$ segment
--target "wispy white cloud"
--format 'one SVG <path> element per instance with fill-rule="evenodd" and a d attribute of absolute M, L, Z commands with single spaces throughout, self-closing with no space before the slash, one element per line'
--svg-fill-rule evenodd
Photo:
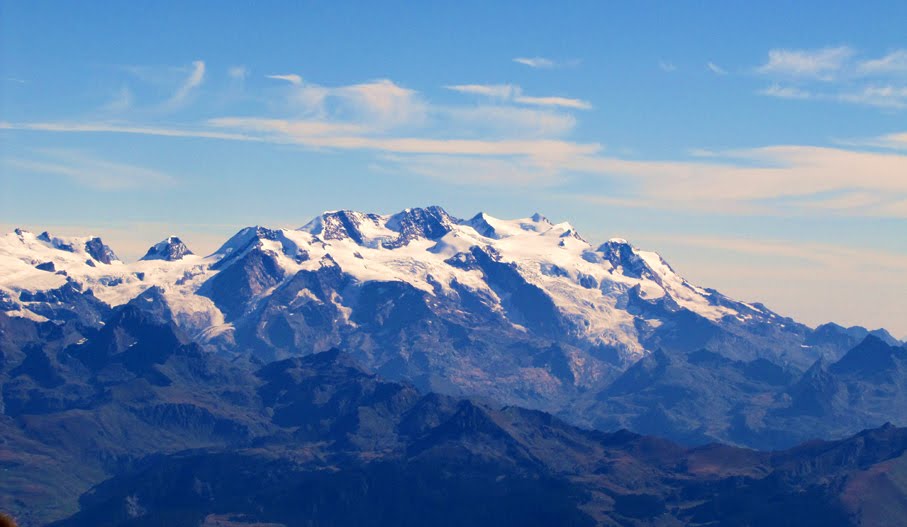
<path fill-rule="evenodd" d="M 417 125 L 425 121 L 427 110 L 427 106 L 418 92 L 400 85 L 388 79 L 379 79 L 356 84 L 336 86 L 325 86 L 305 81 L 297 74 L 269 75 L 269 78 L 285 81 L 290 84 L 285 91 L 287 100 L 294 110 L 310 118 L 322 120 L 340 120 L 362 122 L 367 121 L 370 127 L 377 130 Z"/>
<path fill-rule="evenodd" d="M 856 51 L 846 46 L 809 50 L 792 50 L 778 49 L 769 51 L 769 60 L 757 69 L 757 73 L 785 81 L 784 86 L 776 83 L 758 93 L 762 95 L 782 98 L 858 104 L 891 110 L 907 109 L 907 50 L 898 49 L 876 59 L 860 59 Z"/>
<path fill-rule="evenodd" d="M 102 111 L 110 113 L 120 113 L 132 108 L 134 101 L 134 97 L 132 91 L 124 85 L 109 102 L 103 106 Z"/>
<path fill-rule="evenodd" d="M 408 154 L 437 154 L 483 156 L 523 156 L 549 160 L 553 159 L 562 160 L 577 156 L 594 154 L 601 149 L 598 144 L 581 144 L 558 140 L 540 139 L 498 140 L 378 136 L 349 133 L 345 132 L 367 131 L 371 129 L 347 130 L 330 124 L 303 122 L 275 119 L 255 119 L 231 118 L 213 120 L 210 124 L 230 129 L 232 133 L 240 135 L 259 134 L 260 140 L 287 143 L 294 143 L 310 147 L 349 150 L 369 150 L 389 153 Z"/>
<path fill-rule="evenodd" d="M 290 144 L 319 149 L 356 150 L 398 155 L 394 162 L 418 174 L 441 174 L 461 160 L 512 175 L 525 172 L 527 184 L 550 184 L 568 177 L 603 177 L 621 182 L 627 194 L 607 196 L 628 206 L 656 207 L 668 210 L 710 211 L 731 214 L 832 214 L 907 217 L 907 155 L 851 149 L 787 145 L 727 151 L 710 151 L 706 161 L 643 161 L 604 156 L 600 145 L 549 139 L 468 139 L 370 135 L 369 130 L 329 123 L 234 117 L 209 121 L 210 128 L 198 130 L 120 127 L 112 125 L 71 125 L 50 123 L 26 125 L 1 123 L 2 128 L 76 132 L 140 133 L 159 135 Z M 492 178 L 484 184 L 496 184 L 491 170 L 480 171 Z M 904 137 L 896 133 L 888 140 L 899 143 Z"/>
<path fill-rule="evenodd" d="M 893 51 L 886 55 L 877 59 L 865 60 L 857 65 L 857 71 L 862 74 L 866 75 L 889 74 L 902 74 L 907 73 L 907 49 L 899 49 Z"/>
<path fill-rule="evenodd" d="M 284 142 L 289 143 L 302 138 L 314 138 L 361 134 L 369 132 L 368 128 L 358 124 L 329 122 L 314 120 L 292 120 L 246 117 L 222 117 L 208 120 L 207 124 L 213 127 L 221 129 L 244 130 L 243 133 L 227 134 L 242 140 L 258 140 L 264 142 L 280 142 L 281 137 L 285 138 Z M 263 136 L 250 135 L 260 133 L 271 134 Z"/>
<path fill-rule="evenodd" d="M 174 184 L 175 180 L 169 175 L 157 170 L 102 159 L 82 151 L 65 149 L 37 149 L 32 156 L 10 158 L 3 161 L 8 166 L 21 171 L 65 177 L 79 184 L 98 190 L 111 191 L 141 188 L 157 188 Z"/>
<path fill-rule="evenodd" d="M 204 61 L 197 60 L 192 63 L 192 69 L 187 77 L 172 96 L 164 103 L 163 108 L 168 109 L 175 109 L 185 104 L 188 100 L 196 88 L 201 85 L 205 77 L 206 66 Z"/>
<path fill-rule="evenodd" d="M 812 98 L 813 94 L 810 92 L 794 86 L 784 86 L 777 84 L 772 85 L 757 92 L 761 95 L 786 99 L 795 99 L 804 100 Z"/>
<path fill-rule="evenodd" d="M 449 135 L 458 136 L 504 137 L 517 138 L 561 137 L 574 129 L 578 121 L 573 115 L 556 109 L 525 107 L 521 107 L 505 104 L 484 104 L 475 106 L 432 107 L 432 113 L 447 131 Z"/>
<path fill-rule="evenodd" d="M 895 134 L 890 134 L 882 137 L 883 139 L 888 141 L 888 144 L 894 147 L 907 150 L 907 133 L 897 133 Z"/>
<path fill-rule="evenodd" d="M 527 66 L 536 69 L 549 69 L 572 68 L 579 66 L 582 62 L 582 60 L 577 58 L 562 60 L 558 60 L 542 57 L 518 57 L 513 59 L 513 62 Z"/>
<path fill-rule="evenodd" d="M 355 112 L 359 119 L 368 121 L 373 127 L 388 128 L 416 125 L 424 122 L 428 110 L 427 106 L 416 91 L 403 87 L 388 79 L 379 79 L 374 81 L 335 88 L 329 91 L 329 95 L 338 99 L 341 105 Z"/>
<path fill-rule="evenodd" d="M 171 137 L 196 138 L 262 142 L 261 138 L 241 134 L 229 133 L 220 131 L 194 128 L 173 128 L 105 122 L 46 122 L 20 123 L 0 122 L 0 129 L 66 133 L 101 133 Z"/>
<path fill-rule="evenodd" d="M 509 99 L 521 93 L 520 87 L 509 84 L 486 85 L 480 84 L 465 84 L 463 85 L 451 85 L 445 86 L 446 89 L 462 93 L 471 94 L 504 99 Z"/>
<path fill-rule="evenodd" d="M 776 146 L 719 152 L 707 162 L 697 161 L 640 161 L 603 157 L 572 158 L 563 169 L 622 178 L 634 187 L 634 195 L 645 197 L 653 206 L 691 210 L 722 210 L 732 214 L 749 214 L 804 213 L 816 210 L 819 205 L 826 210 L 854 215 L 875 216 L 899 215 L 889 205 L 907 197 L 907 156 L 865 151 L 793 145 Z M 845 208 L 843 197 L 856 193 L 876 196 L 876 203 L 855 208 L 852 200 Z"/>
<path fill-rule="evenodd" d="M 288 101 L 309 98 L 303 112 L 291 111 L 294 116 L 222 116 L 180 126 L 156 126 L 115 122 L 62 122 L 0 123 L 0 128 L 65 133 L 118 133 L 296 145 L 309 149 L 371 152 L 412 174 L 450 179 L 458 162 L 475 168 L 472 180 L 487 178 L 486 185 L 523 176 L 527 185 L 550 186 L 566 180 L 589 178 L 618 182 L 621 191 L 607 197 L 630 206 L 653 206 L 665 209 L 721 211 L 733 214 L 836 214 L 903 217 L 907 212 L 907 155 L 874 152 L 858 145 L 836 148 L 784 145 L 728 151 L 710 150 L 691 159 L 637 160 L 606 152 L 601 144 L 568 140 L 568 135 L 576 125 L 576 117 L 566 110 L 587 108 L 573 99 L 529 97 L 514 85 L 457 85 L 450 88 L 490 100 L 479 105 L 435 105 L 416 91 L 386 79 L 332 87 L 303 82 L 282 87 Z M 799 98 L 815 96 L 794 85 L 772 87 L 767 94 L 780 97 Z M 902 140 L 898 134 L 885 139 L 890 143 Z"/>
<path fill-rule="evenodd" d="M 720 152 L 714 150 L 702 148 L 693 148 L 688 150 L 688 154 L 693 157 L 702 158 L 713 158 L 721 156 Z"/>
<path fill-rule="evenodd" d="M 878 263 L 878 267 L 873 266 L 874 270 L 882 269 L 893 271 L 907 272 L 907 254 L 870 248 L 817 243 L 792 242 L 781 240 L 761 240 L 708 236 L 683 236 L 661 237 L 655 236 L 650 239 L 659 242 L 668 242 L 673 241 L 696 248 L 732 251 L 749 255 L 787 258 L 800 261 L 804 264 L 815 266 L 830 267 L 838 271 L 846 269 L 853 271 L 865 266 L 867 259 Z"/>
<path fill-rule="evenodd" d="M 883 56 L 871 59 L 861 58 L 856 50 L 847 46 L 840 46 L 806 50 L 775 49 L 770 50 L 767 62 L 756 69 L 757 73 L 773 76 L 783 76 L 805 80 L 836 81 L 850 81 L 864 77 L 879 78 L 888 78 L 907 73 L 907 49 L 895 49 Z"/>
<path fill-rule="evenodd" d="M 306 116 L 310 117 L 327 118 L 327 104 L 328 98 L 332 95 L 333 89 L 331 88 L 311 83 L 297 84 L 287 87 L 287 98 L 294 111 L 299 111 Z"/>
<path fill-rule="evenodd" d="M 227 71 L 229 77 L 235 80 L 243 81 L 247 78 L 249 74 L 249 69 L 245 66 L 240 65 L 236 66 L 231 66 Z"/>
<path fill-rule="evenodd" d="M 557 64 L 554 60 L 542 57 L 518 57 L 513 59 L 514 62 L 528 66 L 537 69 L 547 69 L 554 68 Z"/>
<path fill-rule="evenodd" d="M 390 153 L 489 156 L 525 156 L 540 160 L 563 160 L 582 155 L 593 155 L 602 148 L 594 143 L 587 144 L 548 139 L 519 139 L 509 140 L 373 136 L 371 128 L 342 123 L 235 117 L 211 119 L 207 123 L 211 128 L 180 129 L 140 126 L 126 126 L 110 123 L 0 123 L 0 128 L 8 129 L 72 133 L 113 133 L 260 142 L 280 144 L 296 144 L 307 147 L 346 150 L 367 150 Z"/>
<path fill-rule="evenodd" d="M 716 64 L 712 62 L 707 62 L 706 66 L 708 70 L 717 75 L 726 75 L 728 72 L 723 68 Z"/>
<path fill-rule="evenodd" d="M 677 70 L 677 68 L 673 63 L 666 61 L 663 60 L 658 62 L 658 68 L 665 72 L 673 72 Z"/>
<path fill-rule="evenodd" d="M 302 77 L 296 74 L 273 74 L 271 75 L 267 75 L 266 78 L 278 80 L 286 81 L 294 85 L 301 85 L 303 81 Z"/>
<path fill-rule="evenodd" d="M 542 97 L 524 96 L 514 97 L 514 101 L 518 103 L 541 106 L 549 106 L 586 110 L 593 108 L 590 102 L 578 99 L 553 96 Z"/>
<path fill-rule="evenodd" d="M 108 114 L 124 113 L 128 110 L 131 117 L 159 117 L 163 114 L 170 114 L 182 109 L 197 98 L 199 89 L 207 78 L 206 63 L 202 60 L 195 60 L 191 64 L 178 66 L 118 65 L 112 66 L 115 70 L 128 73 L 130 78 L 128 83 L 124 83 L 107 104 L 103 105 L 99 110 Z M 237 74 L 236 68 L 227 69 L 227 74 L 233 76 Z M 154 93 L 147 100 L 141 96 L 148 93 Z"/>
<path fill-rule="evenodd" d="M 527 157 L 504 158 L 466 155 L 418 155 L 410 156 L 386 155 L 380 159 L 384 164 L 379 166 L 395 173 L 404 172 L 452 184 L 485 187 L 508 186 L 531 186 L 546 188 L 562 183 L 566 176 L 550 164 L 539 162 L 535 159 Z"/>
<path fill-rule="evenodd" d="M 462 93 L 471 94 L 516 102 L 520 104 L 550 107 L 556 107 L 585 110 L 593 108 L 590 102 L 579 99 L 556 96 L 534 96 L 524 95 L 521 87 L 510 84 L 497 84 L 493 85 L 475 84 L 466 84 L 464 85 L 449 85 L 444 88 Z"/>
<path fill-rule="evenodd" d="M 796 78 L 804 78 L 830 81 L 834 79 L 845 66 L 855 53 L 853 49 L 847 46 L 840 46 L 809 50 L 775 49 L 769 51 L 767 62 L 757 69 L 759 73 L 769 75 L 778 75 Z"/>
<path fill-rule="evenodd" d="M 907 108 L 907 85 L 900 86 L 886 85 L 868 85 L 857 91 L 840 93 L 836 96 L 841 101 L 884 108 L 895 109 L 902 109 Z"/>
<path fill-rule="evenodd" d="M 443 175 L 465 160 L 488 169 L 476 173 L 526 174 L 527 182 L 551 183 L 572 174 L 585 174 L 623 179 L 633 189 L 628 198 L 666 209 L 711 210 L 718 208 L 733 213 L 807 213 L 817 211 L 874 216 L 897 215 L 900 201 L 907 199 L 907 180 L 900 176 L 907 173 L 907 156 L 863 151 L 790 145 L 729 151 L 710 151 L 709 162 L 691 161 L 641 161 L 602 156 L 600 145 L 550 140 L 495 140 L 437 139 L 406 137 L 372 137 L 346 134 L 322 136 L 282 121 L 252 124 L 234 121 L 228 124 L 242 132 L 273 133 L 275 138 L 314 147 L 369 150 L 402 155 L 394 161 L 420 174 Z M 490 179 L 489 183 L 504 179 Z"/>
<path fill-rule="evenodd" d="M 760 95 L 786 99 L 807 100 L 820 100 L 836 102 L 843 102 L 897 110 L 907 108 L 907 86 L 902 87 L 889 85 L 880 86 L 874 85 L 869 85 L 836 93 L 820 92 L 813 92 L 794 86 L 782 86 L 778 84 L 774 84 L 759 91 Z"/>
<path fill-rule="evenodd" d="M 876 137 L 856 139 L 840 140 L 836 142 L 839 144 L 854 147 L 869 147 L 899 150 L 907 150 L 907 133 L 894 133 Z"/>

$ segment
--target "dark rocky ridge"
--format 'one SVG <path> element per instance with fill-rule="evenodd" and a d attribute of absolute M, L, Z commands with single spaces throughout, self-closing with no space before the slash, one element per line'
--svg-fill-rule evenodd
<path fill-rule="evenodd" d="M 118 261 L 117 257 L 110 247 L 103 243 L 103 241 L 98 237 L 91 237 L 85 244 L 85 250 L 94 260 L 106 264 L 110 264 L 114 261 Z"/>
<path fill-rule="evenodd" d="M 183 242 L 177 236 L 171 236 L 151 247 L 140 260 L 157 260 L 174 261 L 182 259 L 184 256 L 193 254 Z"/>
<path fill-rule="evenodd" d="M 907 518 L 907 509 L 898 508 L 905 491 L 892 491 L 891 483 L 907 473 L 907 431 L 889 425 L 837 441 L 811 443 L 771 454 L 717 445 L 691 448 L 625 431 L 607 433 L 577 428 L 543 412 L 423 392 L 409 384 L 388 381 L 362 367 L 353 354 L 335 350 L 258 365 L 207 353 L 158 313 L 130 305 L 117 309 L 101 328 L 36 322 L 0 315 L 0 373 L 4 413 L 0 419 L 0 443 L 5 477 L 0 480 L 0 508 L 17 513 L 24 527 L 75 514 L 58 525 L 197 525 L 219 518 L 249 523 L 352 525 L 552 525 L 752 525 L 879 525 L 877 518 Z M 634 366 L 598 397 L 609 405 L 661 406 L 666 417 L 713 413 L 715 405 L 738 406 L 744 395 L 757 400 L 762 389 L 788 390 L 792 403 L 769 414 L 820 423 L 842 419 L 837 398 L 828 403 L 826 378 L 853 397 L 881 401 L 879 378 L 900 383 L 905 351 L 870 337 L 834 365 L 820 365 L 801 376 L 763 360 L 743 362 L 705 351 L 688 354 L 657 352 Z M 295 287 L 330 284 L 339 277 L 309 275 Z M 555 366 L 560 351 L 542 348 L 534 360 Z M 377 311 L 359 321 L 406 315 Z M 692 395 L 686 406 L 667 406 L 667 401 Z M 724 392 L 694 394 L 703 384 Z M 807 400 L 827 402 L 818 408 L 796 402 Z M 93 486 L 81 499 L 76 513 L 75 497 Z"/>

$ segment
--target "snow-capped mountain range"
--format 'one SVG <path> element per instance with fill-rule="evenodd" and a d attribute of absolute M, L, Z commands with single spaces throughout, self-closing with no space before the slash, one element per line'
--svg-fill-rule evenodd
<path fill-rule="evenodd" d="M 153 246 L 139 262 L 123 263 L 98 237 L 64 238 L 18 230 L 0 237 L 0 309 L 12 316 L 58 321 L 76 320 L 88 326 L 100 326 L 109 310 L 128 303 L 163 312 L 191 337 L 214 351 L 271 359 L 320 351 L 337 345 L 349 347 L 362 361 L 387 376 L 405 378 L 434 389 L 492 395 L 504 401 L 549 401 L 567 392 L 597 387 L 634 361 L 659 348 L 690 350 L 706 347 L 746 361 L 762 357 L 803 369 L 823 355 L 837 356 L 845 351 L 808 328 L 757 304 L 740 302 L 686 281 L 657 253 L 642 250 L 617 237 L 597 246 L 582 238 L 569 223 L 553 223 L 540 215 L 507 221 L 481 213 L 466 221 L 452 217 L 440 207 L 426 207 L 385 215 L 348 211 L 327 211 L 298 229 L 243 228 L 210 256 L 195 255 L 174 235 Z"/>

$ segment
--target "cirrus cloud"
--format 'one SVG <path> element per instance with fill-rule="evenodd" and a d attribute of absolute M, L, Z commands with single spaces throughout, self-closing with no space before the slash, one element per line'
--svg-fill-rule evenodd
<path fill-rule="evenodd" d="M 4 164 L 27 172 L 56 176 L 62 176 L 86 187 L 104 191 L 126 190 L 139 188 L 150 189 L 174 185 L 175 179 L 167 174 L 157 170 L 104 159 L 84 151 L 71 149 L 37 149 L 30 155 L 20 156 L 3 160 Z"/>
<path fill-rule="evenodd" d="M 187 102 L 191 95 L 202 83 L 205 77 L 206 68 L 205 61 L 197 60 L 192 63 L 192 69 L 187 77 L 172 96 L 164 103 L 163 107 L 167 109 L 174 109 L 183 105 Z"/>
<path fill-rule="evenodd" d="M 461 93 L 478 95 L 504 99 L 509 99 L 521 93 L 521 89 L 517 86 L 509 84 L 486 85 L 480 84 L 465 84 L 461 85 L 449 85 L 444 88 Z"/>
<path fill-rule="evenodd" d="M 556 67 L 556 62 L 550 59 L 542 57 L 518 57 L 513 59 L 513 62 L 527 66 L 536 69 L 548 69 Z"/>
<path fill-rule="evenodd" d="M 466 84 L 448 86 L 452 90 L 489 99 L 479 105 L 438 105 L 416 90 L 386 79 L 336 86 L 325 86 L 300 80 L 299 84 L 288 81 L 278 91 L 293 111 L 268 115 L 216 115 L 175 126 L 118 122 L 46 122 L 0 123 L 0 128 L 33 132 L 121 134 L 294 145 L 311 150 L 368 152 L 402 172 L 451 180 L 458 167 L 473 166 L 470 181 L 482 180 L 487 185 L 516 181 L 523 173 L 526 185 L 548 186 L 589 178 L 614 184 L 617 190 L 606 196 L 616 204 L 677 210 L 724 211 L 734 214 L 834 214 L 907 217 L 907 156 L 898 151 L 881 153 L 856 144 L 838 148 L 787 144 L 728 150 L 693 149 L 697 156 L 682 159 L 638 160 L 612 154 L 596 141 L 572 141 L 569 136 L 578 120 L 569 110 L 586 109 L 589 104 L 575 99 L 527 96 L 518 86 Z M 816 94 L 795 86 L 797 92 L 779 85 L 770 95 L 797 98 L 814 98 Z M 901 140 L 899 133 L 884 139 L 890 143 Z M 39 160 L 30 159 L 30 166 L 37 169 Z M 868 94 L 889 97 L 890 93 Z"/>
<path fill-rule="evenodd" d="M 808 50 L 774 49 L 770 51 L 767 62 L 754 70 L 760 75 L 776 79 L 774 84 L 757 92 L 761 95 L 781 98 L 857 104 L 890 110 L 907 109 L 907 50 L 898 49 L 878 58 L 866 58 L 859 55 L 857 51 L 847 46 L 839 46 Z"/>
<path fill-rule="evenodd" d="M 267 75 L 266 78 L 285 81 L 291 84 L 296 85 L 301 85 L 303 81 L 301 76 L 294 74 L 274 74 L 270 75 Z"/>
<path fill-rule="evenodd" d="M 773 49 L 768 52 L 768 61 L 756 70 L 761 74 L 789 76 L 795 78 L 807 78 L 828 81 L 832 81 L 856 52 L 848 46 L 839 46 L 810 50 Z"/>
<path fill-rule="evenodd" d="M 556 96 L 533 96 L 525 95 L 521 87 L 510 84 L 465 84 L 461 85 L 451 85 L 445 86 L 446 89 L 466 94 L 476 95 L 510 101 L 527 105 L 554 107 L 587 110 L 593 108 L 590 102 L 579 99 Z"/>

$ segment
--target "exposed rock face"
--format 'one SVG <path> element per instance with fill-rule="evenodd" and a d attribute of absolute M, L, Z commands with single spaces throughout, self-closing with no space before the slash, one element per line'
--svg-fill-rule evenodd
<path fill-rule="evenodd" d="M 177 236 L 170 236 L 150 248 L 140 260 L 157 260 L 174 261 L 181 260 L 184 256 L 193 254 L 183 242 Z"/>
<path fill-rule="evenodd" d="M 98 237 L 94 237 L 85 242 L 85 249 L 88 254 L 97 261 L 106 264 L 110 264 L 115 261 L 119 261 L 117 257 L 110 247 L 103 243 L 103 241 Z"/>

